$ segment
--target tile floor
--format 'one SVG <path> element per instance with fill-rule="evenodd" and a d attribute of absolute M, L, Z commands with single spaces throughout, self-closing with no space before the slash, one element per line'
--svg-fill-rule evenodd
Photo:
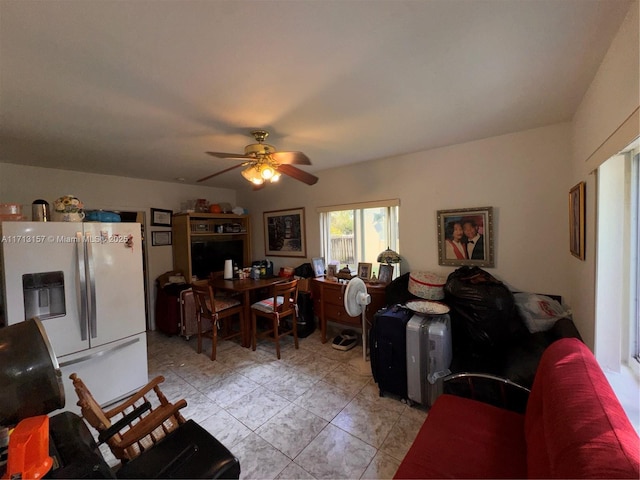
<path fill-rule="evenodd" d="M 205 352 L 196 354 L 197 338 L 168 337 L 158 332 L 148 332 L 149 376 L 163 375 L 166 380 L 162 389 L 170 400 L 185 398 L 189 405 L 182 411 L 185 418 L 192 418 L 214 435 L 241 461 L 241 478 L 277 479 L 330 478 L 369 479 L 392 478 L 426 416 L 426 409 L 419 406 L 410 407 L 395 398 L 379 397 L 378 389 L 371 376 L 360 376 L 353 363 L 362 353 L 361 346 L 344 353 L 333 349 L 330 342 L 322 344 L 318 330 L 310 336 L 300 340 L 299 349 L 295 351 L 291 337 L 284 340 L 281 360 L 276 360 L 274 343 L 264 340 L 254 352 L 231 341 L 219 341 L 217 361 L 209 360 L 210 342 L 204 341 Z M 110 452 L 103 447 L 106 458 Z"/>

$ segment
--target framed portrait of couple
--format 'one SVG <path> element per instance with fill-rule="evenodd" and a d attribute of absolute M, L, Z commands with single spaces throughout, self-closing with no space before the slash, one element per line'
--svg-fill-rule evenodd
<path fill-rule="evenodd" d="M 495 267 L 494 251 L 493 207 L 481 207 L 450 210 L 437 210 L 438 256 L 440 265 L 459 266 L 463 265 L 485 267 Z"/>

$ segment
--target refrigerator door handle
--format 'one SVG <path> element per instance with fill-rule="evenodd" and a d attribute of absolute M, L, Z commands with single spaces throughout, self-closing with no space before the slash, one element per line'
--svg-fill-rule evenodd
<path fill-rule="evenodd" d="M 79 302 L 79 309 L 80 313 L 79 317 L 81 337 L 83 341 L 87 340 L 87 301 L 86 278 L 84 247 L 82 232 L 76 232 L 76 248 L 77 262 L 76 266 L 77 270 L 77 276 L 79 284 L 78 292 Z"/>
<path fill-rule="evenodd" d="M 66 367 L 100 357 L 106 354 L 115 352 L 119 350 L 123 349 L 140 341 L 140 338 L 134 338 L 126 342 L 90 353 L 81 357 L 70 360 L 62 360 L 58 359 L 59 364 L 60 368 Z"/>
<path fill-rule="evenodd" d="M 85 232 L 85 248 L 87 255 L 87 277 L 89 289 L 89 303 L 88 301 L 89 309 L 89 322 L 91 338 L 96 338 L 98 333 L 97 330 L 96 294 L 95 275 L 95 267 L 92 249 L 92 238 L 90 232 Z"/>

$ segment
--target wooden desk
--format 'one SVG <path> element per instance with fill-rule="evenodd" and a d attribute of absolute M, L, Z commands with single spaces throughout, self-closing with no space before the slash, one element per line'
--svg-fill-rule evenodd
<path fill-rule="evenodd" d="M 222 290 L 239 293 L 243 295 L 243 312 L 244 330 L 245 334 L 242 339 L 242 346 L 249 348 L 251 344 L 251 297 L 251 293 L 257 290 L 286 280 L 285 278 L 279 277 L 259 279 L 247 278 L 249 279 L 242 279 L 226 280 L 222 278 L 218 278 L 210 279 L 210 282 L 214 289 Z"/>
<path fill-rule="evenodd" d="M 318 316 L 320 321 L 321 335 L 321 339 L 322 343 L 326 343 L 326 327 L 327 321 L 335 322 L 348 325 L 357 328 L 362 328 L 362 321 L 361 316 L 352 317 L 347 314 L 344 305 L 344 295 L 346 287 L 346 283 L 340 283 L 326 280 L 322 277 L 312 279 L 312 296 L 314 300 L 314 311 Z M 385 297 L 385 291 L 386 285 L 382 284 L 367 284 L 367 292 L 371 297 L 371 302 L 366 308 L 365 314 L 369 327 L 372 323 L 374 314 L 380 309 L 384 307 L 386 302 Z"/>

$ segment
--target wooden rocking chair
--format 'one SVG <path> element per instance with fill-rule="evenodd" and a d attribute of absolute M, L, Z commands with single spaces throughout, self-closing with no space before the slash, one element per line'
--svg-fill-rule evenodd
<path fill-rule="evenodd" d="M 107 444 L 115 457 L 123 462 L 131 460 L 150 448 L 186 421 L 178 411 L 188 404 L 183 398 L 174 404 L 168 401 L 158 386 L 165 380 L 161 375 L 155 378 L 123 403 L 107 411 L 103 411 L 81 379 L 74 373 L 70 375 L 79 399 L 77 404 L 81 409 L 82 415 L 87 422 L 99 432 L 98 442 Z M 153 404 L 147 397 L 153 391 L 156 398 L 151 397 Z"/>

